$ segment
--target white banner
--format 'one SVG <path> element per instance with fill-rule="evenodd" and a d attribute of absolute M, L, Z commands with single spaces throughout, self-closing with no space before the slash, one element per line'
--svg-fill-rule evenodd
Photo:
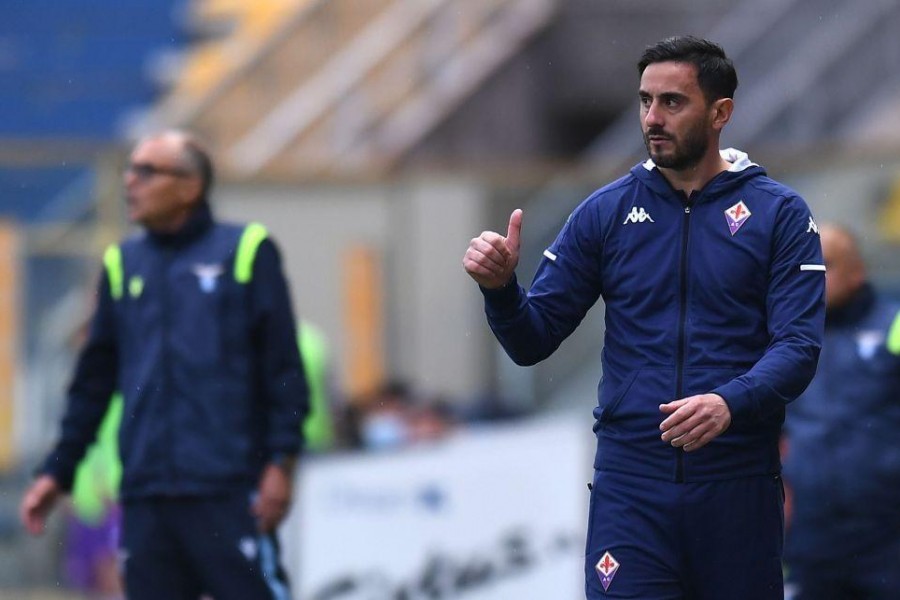
<path fill-rule="evenodd" d="M 296 598 L 304 600 L 575 600 L 583 597 L 583 562 L 591 450 L 584 423 L 572 418 L 484 427 L 462 431 L 439 443 L 396 452 L 325 457 L 302 466 L 294 511 L 282 530 L 286 563 Z"/>

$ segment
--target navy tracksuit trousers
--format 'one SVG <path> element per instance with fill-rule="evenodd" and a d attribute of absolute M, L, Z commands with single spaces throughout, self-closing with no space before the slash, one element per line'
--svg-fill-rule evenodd
<path fill-rule="evenodd" d="M 121 548 L 126 593 L 129 600 L 198 600 L 203 593 L 219 600 L 288 600 L 290 596 L 284 571 L 279 565 L 276 535 L 260 535 L 250 511 L 249 493 L 218 497 L 160 497 L 127 502 L 124 506 Z"/>
<path fill-rule="evenodd" d="M 783 600 L 782 556 L 783 546 L 783 489 L 780 475 L 691 483 L 677 483 L 617 473 L 596 471 L 592 486 L 585 566 L 587 600 L 612 598 L 643 600 Z"/>

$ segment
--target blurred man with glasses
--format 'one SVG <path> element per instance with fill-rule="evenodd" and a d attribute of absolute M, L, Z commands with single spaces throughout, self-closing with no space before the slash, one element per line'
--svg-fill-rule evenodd
<path fill-rule="evenodd" d="M 237 225 L 220 223 L 213 219 L 208 199 L 214 176 L 210 154 L 190 133 L 169 130 L 138 142 L 123 175 L 130 221 L 142 226 L 141 232 L 107 249 L 88 338 L 79 356 L 58 441 L 21 502 L 21 519 L 30 533 L 40 534 L 59 496 L 70 490 L 77 464 L 92 441 L 116 389 L 124 399 L 119 442 L 123 468 L 121 491 L 124 517 L 120 548 L 127 597 L 134 599 L 194 600 L 206 593 L 220 600 L 247 600 L 290 597 L 279 561 L 275 530 L 291 506 L 293 466 L 301 447 L 301 423 L 308 410 L 308 390 L 296 342 L 296 325 L 278 251 L 261 224 Z"/>

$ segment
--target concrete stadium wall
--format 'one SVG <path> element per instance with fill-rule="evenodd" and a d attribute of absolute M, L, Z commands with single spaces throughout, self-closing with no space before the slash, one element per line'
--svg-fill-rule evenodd
<path fill-rule="evenodd" d="M 454 179 L 418 179 L 381 185 L 287 186 L 263 185 L 222 185 L 216 194 L 215 207 L 221 217 L 240 221 L 255 220 L 266 224 L 282 250 L 297 313 L 320 327 L 330 340 L 339 381 L 345 389 L 351 379 L 346 360 L 350 353 L 342 269 L 345 250 L 360 243 L 376 252 L 382 266 L 382 307 L 385 377 L 404 377 L 422 392 L 464 398 L 480 393 L 488 383 L 490 356 L 489 334 L 482 318 L 480 294 L 461 268 L 461 259 L 470 238 L 483 230 L 486 192 L 478 185 Z"/>

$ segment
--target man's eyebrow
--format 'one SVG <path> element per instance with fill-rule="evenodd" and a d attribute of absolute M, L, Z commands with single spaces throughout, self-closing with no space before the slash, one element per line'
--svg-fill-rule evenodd
<path fill-rule="evenodd" d="M 676 99 L 684 99 L 688 97 L 688 95 L 680 92 L 670 91 L 657 94 L 655 95 L 663 100 Z M 642 89 L 638 91 L 639 97 L 653 97 L 654 94 Z"/>

